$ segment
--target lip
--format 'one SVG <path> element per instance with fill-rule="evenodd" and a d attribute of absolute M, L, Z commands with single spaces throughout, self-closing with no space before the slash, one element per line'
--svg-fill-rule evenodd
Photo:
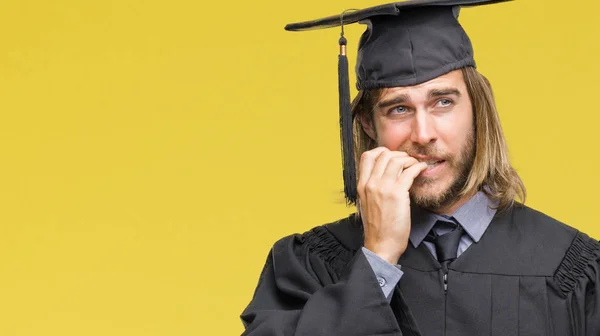
<path fill-rule="evenodd" d="M 419 176 L 424 177 L 432 177 L 439 173 L 446 165 L 448 161 L 442 160 L 441 161 L 441 162 L 432 167 L 429 167 L 420 173 Z"/>
<path fill-rule="evenodd" d="M 417 155 L 410 155 L 419 161 L 422 162 L 438 161 L 442 161 L 445 159 L 438 157 L 429 156 Z"/>

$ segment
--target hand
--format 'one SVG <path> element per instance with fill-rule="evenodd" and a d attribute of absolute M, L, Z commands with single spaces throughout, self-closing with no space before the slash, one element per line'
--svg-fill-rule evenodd
<path fill-rule="evenodd" d="M 423 163 L 403 152 L 391 151 L 384 147 L 379 147 L 362 154 L 360 164 L 360 172 L 358 184 L 359 205 L 364 228 L 364 246 L 371 251 L 392 264 L 396 264 L 399 258 L 406 249 L 410 233 L 410 203 L 409 192 L 414 180 L 421 172 L 427 168 L 427 164 Z"/>

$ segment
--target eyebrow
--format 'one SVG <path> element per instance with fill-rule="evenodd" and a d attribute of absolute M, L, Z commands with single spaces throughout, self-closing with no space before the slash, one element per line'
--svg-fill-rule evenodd
<path fill-rule="evenodd" d="M 377 105 L 378 108 L 382 109 L 393 105 L 405 103 L 411 101 L 410 97 L 406 94 L 401 94 L 399 95 L 394 97 L 390 99 L 380 101 Z"/>
<path fill-rule="evenodd" d="M 457 97 L 461 97 L 461 94 L 459 90 L 455 88 L 446 88 L 442 89 L 434 89 L 430 91 L 429 91 L 428 95 L 429 99 L 434 98 L 436 98 L 442 96 L 448 96 L 453 95 Z"/>
<path fill-rule="evenodd" d="M 406 103 L 411 101 L 410 97 L 406 94 L 401 94 L 389 99 L 380 101 L 377 105 L 377 109 L 378 108 L 382 109 L 394 105 Z M 428 92 L 428 98 L 430 99 L 439 97 L 444 96 L 448 96 L 453 95 L 457 97 L 461 97 L 461 94 L 459 90 L 455 88 L 445 88 L 441 89 L 433 89 Z"/>

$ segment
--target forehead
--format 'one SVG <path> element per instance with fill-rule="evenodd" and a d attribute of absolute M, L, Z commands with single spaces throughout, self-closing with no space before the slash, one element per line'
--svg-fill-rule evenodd
<path fill-rule="evenodd" d="M 445 89 L 449 89 L 451 88 L 456 89 L 461 92 L 466 92 L 466 86 L 461 69 L 455 70 L 418 85 L 388 88 L 385 89 L 382 94 L 382 98 L 400 95 L 416 96 L 423 95 L 427 95 L 432 90 Z"/>

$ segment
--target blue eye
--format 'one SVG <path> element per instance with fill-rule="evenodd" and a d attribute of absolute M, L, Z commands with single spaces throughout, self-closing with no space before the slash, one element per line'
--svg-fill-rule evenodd
<path fill-rule="evenodd" d="M 404 106 L 399 106 L 394 108 L 389 112 L 391 113 L 402 114 L 408 112 L 408 109 Z"/>
<path fill-rule="evenodd" d="M 438 106 L 445 107 L 449 106 L 453 103 L 452 100 L 448 99 L 440 99 L 437 103 Z"/>

